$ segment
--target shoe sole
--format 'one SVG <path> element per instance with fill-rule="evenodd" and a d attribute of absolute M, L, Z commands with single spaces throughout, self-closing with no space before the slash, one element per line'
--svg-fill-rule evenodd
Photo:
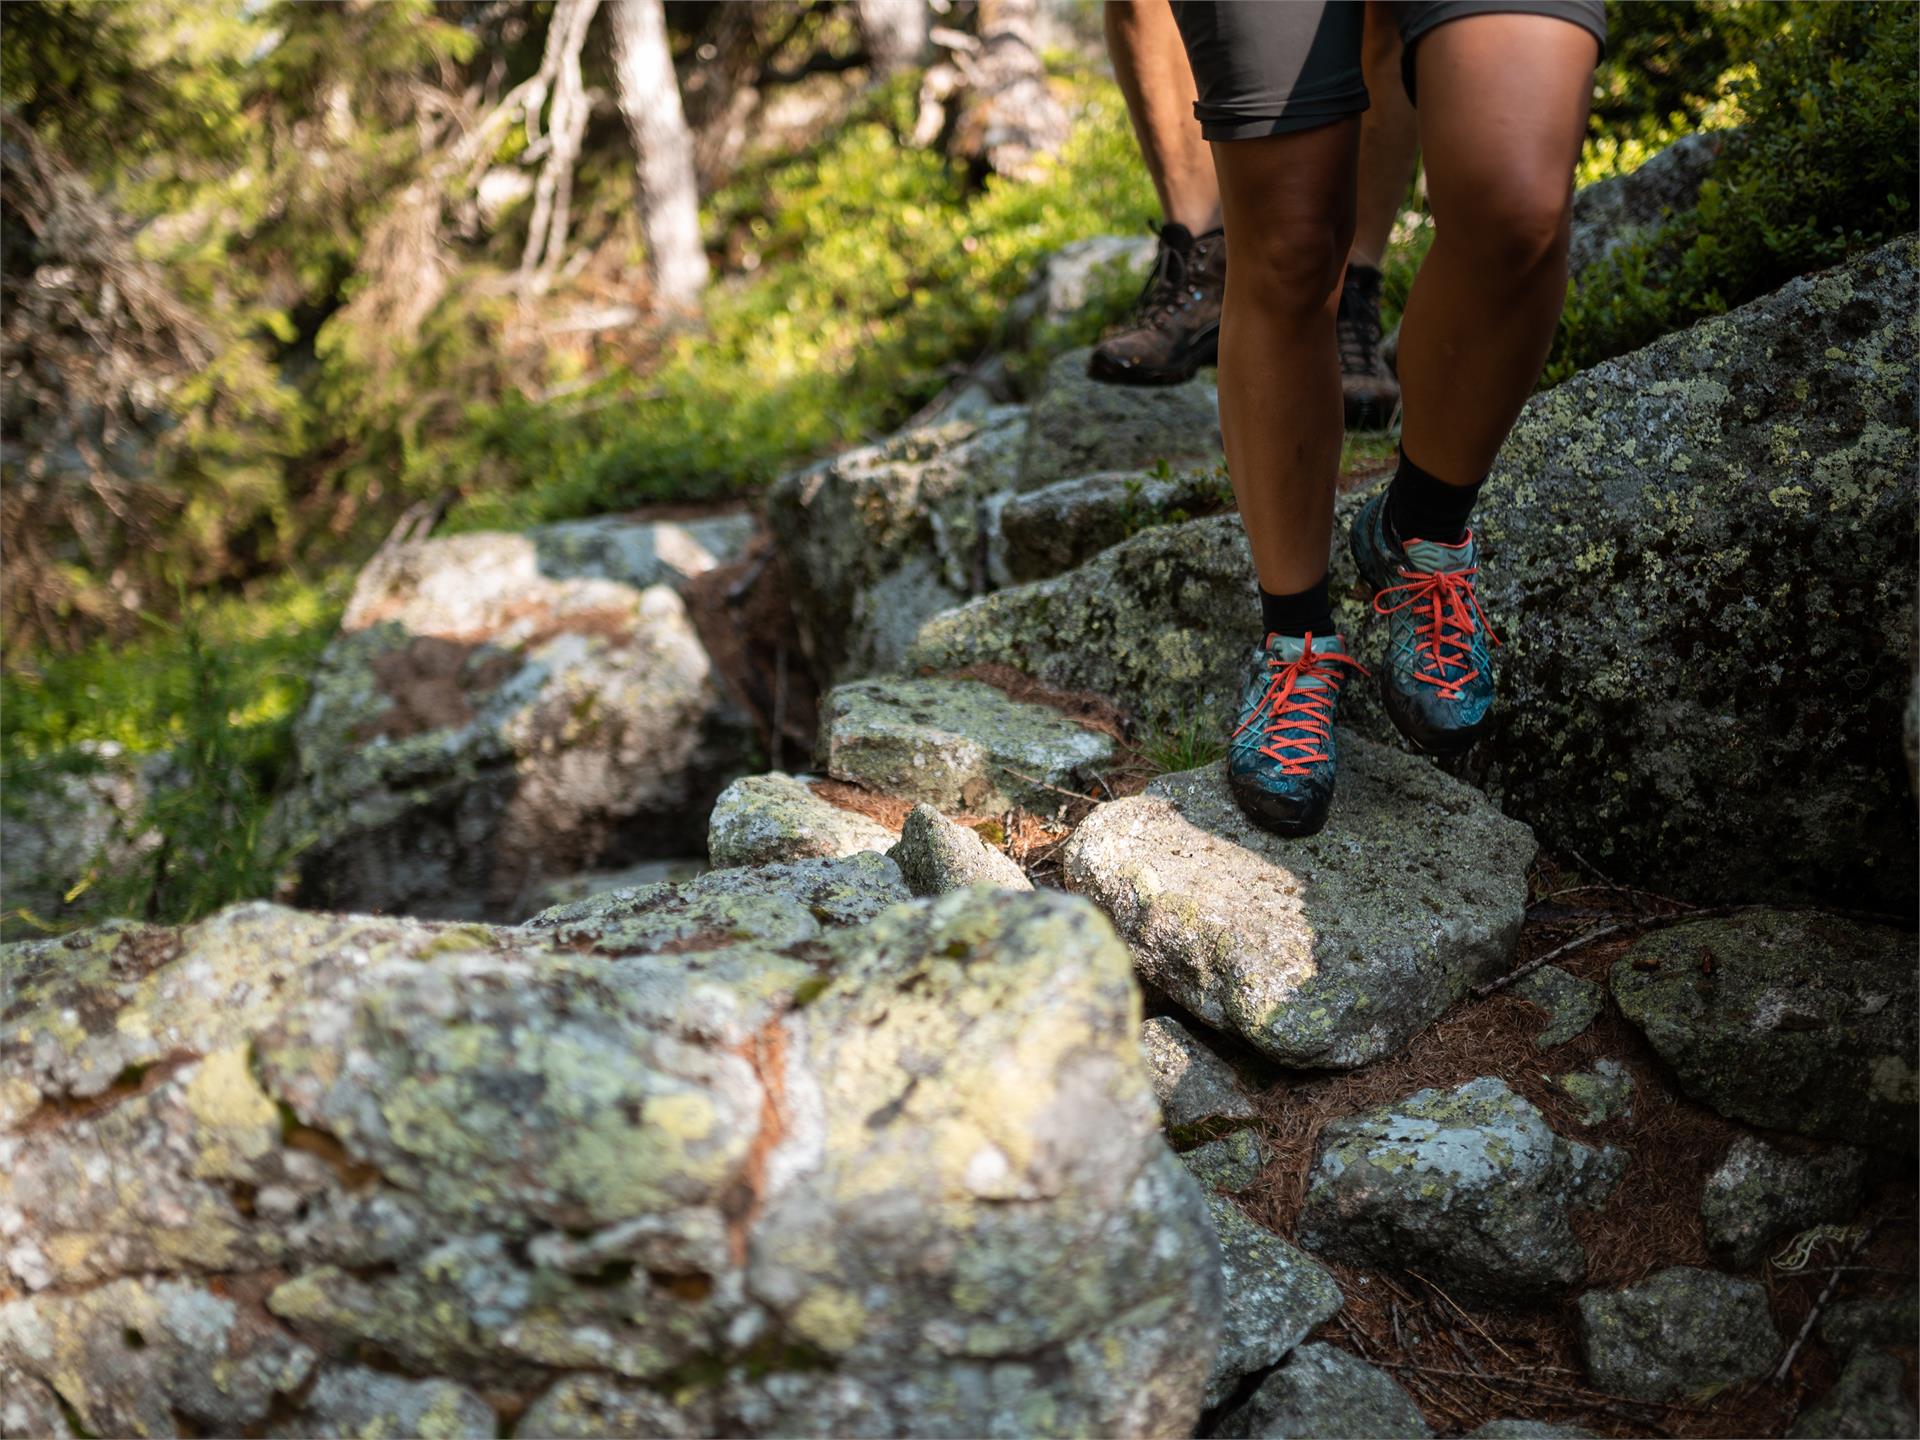
<path fill-rule="evenodd" d="M 1170 366 L 1157 368 L 1118 365 L 1104 361 L 1097 350 L 1089 359 L 1088 377 L 1104 382 L 1145 386 L 1160 386 L 1180 384 L 1190 380 L 1200 369 L 1217 366 L 1218 333 L 1217 327 Z"/>
<path fill-rule="evenodd" d="M 1387 671 L 1383 665 L 1377 687 L 1383 708 L 1399 733 L 1417 752 L 1442 758 L 1464 753 L 1491 730 L 1494 712 L 1490 709 L 1478 724 L 1458 731 L 1438 732 L 1429 730 L 1404 712 L 1396 691 L 1391 688 Z M 1349 549 L 1371 602 L 1388 582 L 1370 570 L 1361 538 L 1360 520 L 1365 513 L 1364 508 L 1349 530 Z"/>
<path fill-rule="evenodd" d="M 1264 812 L 1259 802 L 1260 791 L 1245 792 L 1229 778 L 1229 790 L 1237 806 L 1245 817 L 1260 828 L 1283 838 L 1306 838 L 1318 833 L 1324 828 L 1331 811 L 1334 791 L 1330 790 L 1327 809 L 1316 816 L 1299 819 Z"/>

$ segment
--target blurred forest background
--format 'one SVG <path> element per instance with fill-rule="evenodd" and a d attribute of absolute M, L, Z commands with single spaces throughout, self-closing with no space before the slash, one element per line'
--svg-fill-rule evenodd
<path fill-rule="evenodd" d="M 426 0 L 34 0 L 0 16 L 0 293 L 3 804 L 23 808 L 50 775 L 98 763 L 104 747 L 167 758 L 186 781 L 156 789 L 152 863 L 99 895 L 99 909 L 177 920 L 270 888 L 286 857 L 265 853 L 258 822 L 282 770 L 307 668 L 332 631 L 356 567 L 395 529 L 510 527 L 607 511 L 748 497 L 787 467 L 896 428 L 996 348 L 1007 307 L 1060 245 L 1157 221 L 1156 207 L 1100 44 L 1099 5 L 1082 0 L 905 3 Z M 1709 127 L 1730 135 L 1698 206 L 1593 267 L 1572 293 L 1545 384 L 1914 227 L 1915 5 L 1642 0 L 1615 7 L 1580 182 L 1630 169 L 1676 136 Z M 1429 233 L 1415 185 L 1388 266 L 1389 325 Z M 1065 349 L 1124 312 L 1138 281 L 1119 275 L 1083 327 L 1045 340 Z"/>

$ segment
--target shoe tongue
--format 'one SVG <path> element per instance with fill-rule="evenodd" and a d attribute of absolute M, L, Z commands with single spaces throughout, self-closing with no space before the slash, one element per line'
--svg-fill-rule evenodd
<path fill-rule="evenodd" d="M 1176 222 L 1170 222 L 1162 226 L 1160 233 L 1161 242 L 1166 248 L 1182 252 L 1192 248 L 1194 237 L 1187 227 Z"/>
<path fill-rule="evenodd" d="M 1418 539 L 1404 541 L 1401 548 L 1412 569 L 1418 572 L 1432 574 L 1464 569 L 1473 565 L 1475 547 L 1470 535 L 1464 543 L 1454 546 Z"/>
<path fill-rule="evenodd" d="M 1288 636 L 1276 633 L 1270 637 L 1268 655 L 1290 661 L 1299 659 L 1304 652 L 1306 644 L 1305 637 Z M 1313 637 L 1315 656 L 1330 654 L 1347 654 L 1343 639 L 1337 634 Z M 1296 688 L 1324 688 L 1326 682 L 1316 676 L 1304 675 L 1296 683 Z"/>

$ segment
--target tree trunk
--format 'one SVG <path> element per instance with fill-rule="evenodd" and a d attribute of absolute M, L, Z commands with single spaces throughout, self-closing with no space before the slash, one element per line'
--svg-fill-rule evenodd
<path fill-rule="evenodd" d="M 669 48 L 662 0 L 611 0 L 617 97 L 635 146 L 641 223 L 655 292 L 662 304 L 692 308 L 710 275 L 700 235 L 693 138 L 685 119 Z"/>
<path fill-rule="evenodd" d="M 920 64 L 924 58 L 928 43 L 928 14 L 925 0 L 858 0 L 859 22 L 876 78 L 883 78 Z"/>
<path fill-rule="evenodd" d="M 535 189 L 534 208 L 520 272 L 522 284 L 543 288 L 563 259 L 569 227 L 573 174 L 593 106 L 583 80 L 580 55 L 600 0 L 559 0 L 550 22 L 545 58 L 527 109 L 529 140 L 538 144 L 537 126 L 540 107 L 550 80 L 552 100 L 545 141 L 548 153 Z"/>
<path fill-rule="evenodd" d="M 980 0 L 978 16 L 979 55 L 958 57 L 968 90 L 962 101 L 955 140 L 957 153 L 978 167 L 1009 178 L 1030 174 L 1042 157 L 1057 152 L 1067 138 L 1070 123 L 1064 109 L 1049 88 L 1036 41 L 1037 0 Z"/>

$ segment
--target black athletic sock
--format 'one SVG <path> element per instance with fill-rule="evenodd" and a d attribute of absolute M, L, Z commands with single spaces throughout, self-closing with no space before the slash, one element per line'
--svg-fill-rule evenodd
<path fill-rule="evenodd" d="M 1412 462 L 1402 450 L 1388 491 L 1385 510 L 1387 524 L 1393 538 L 1400 542 L 1415 538 L 1453 545 L 1462 540 L 1483 480 L 1467 485 L 1455 485 L 1441 480 Z"/>
<path fill-rule="evenodd" d="M 1317 637 L 1335 634 L 1330 602 L 1328 578 L 1323 575 L 1316 585 L 1301 592 L 1279 595 L 1260 589 L 1265 634 L 1275 633 L 1296 638 L 1311 633 Z"/>

